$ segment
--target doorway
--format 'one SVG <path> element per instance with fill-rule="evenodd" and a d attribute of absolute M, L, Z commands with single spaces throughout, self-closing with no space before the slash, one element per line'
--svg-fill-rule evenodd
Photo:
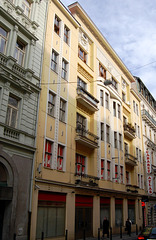
<path fill-rule="evenodd" d="M 3 226 L 3 222 L 5 207 L 5 201 L 1 200 L 0 201 L 0 240 L 2 240 Z"/>

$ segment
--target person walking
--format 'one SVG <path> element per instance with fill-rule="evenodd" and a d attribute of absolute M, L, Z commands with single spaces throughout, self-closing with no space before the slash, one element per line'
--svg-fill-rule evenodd
<path fill-rule="evenodd" d="M 130 237 L 131 235 L 131 222 L 129 218 L 128 218 L 126 222 L 126 227 L 127 233 Z"/>
<path fill-rule="evenodd" d="M 104 239 L 104 235 L 107 234 L 107 238 L 109 238 L 109 222 L 106 216 L 103 221 L 103 237 Z"/>

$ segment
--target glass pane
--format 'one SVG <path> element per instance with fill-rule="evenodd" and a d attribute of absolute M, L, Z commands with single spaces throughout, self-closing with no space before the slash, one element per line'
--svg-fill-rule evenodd
<path fill-rule="evenodd" d="M 5 47 L 6 40 L 5 42 L 5 40 L 1 38 L 0 41 L 0 52 L 3 53 L 4 53 Z"/>
<path fill-rule="evenodd" d="M 56 236 L 63 236 L 65 233 L 65 208 L 57 208 L 57 214 L 56 218 L 57 224 Z"/>
<path fill-rule="evenodd" d="M 10 126 L 15 127 L 16 127 L 17 111 L 16 109 L 12 109 L 12 113 Z"/>
<path fill-rule="evenodd" d="M 9 99 L 8 104 L 9 104 L 17 108 L 18 106 L 18 100 L 17 99 L 10 96 L 9 95 Z"/>
<path fill-rule="evenodd" d="M 48 209 L 47 224 L 47 237 L 52 237 L 56 236 L 56 208 L 46 208 Z"/>
<path fill-rule="evenodd" d="M 103 221 L 106 216 L 109 221 L 110 215 L 110 211 L 109 206 L 105 206 L 107 207 L 102 207 L 100 210 L 100 226 L 102 229 L 103 223 Z"/>
<path fill-rule="evenodd" d="M 44 228 L 45 212 L 45 208 L 41 207 L 39 207 L 38 210 L 37 220 L 36 235 L 37 240 L 39 238 L 40 240 L 41 237 L 43 231 L 45 234 L 46 230 Z"/>
<path fill-rule="evenodd" d="M 115 225 L 119 227 L 122 223 L 122 209 L 121 208 L 117 208 L 116 206 L 115 213 Z"/>
<path fill-rule="evenodd" d="M 6 119 L 6 124 L 9 125 L 11 112 L 11 108 L 9 107 L 8 106 Z"/>

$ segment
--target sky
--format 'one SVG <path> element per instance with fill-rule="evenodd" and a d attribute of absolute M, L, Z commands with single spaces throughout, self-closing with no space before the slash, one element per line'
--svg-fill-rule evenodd
<path fill-rule="evenodd" d="M 79 3 L 112 47 L 134 77 L 135 76 L 140 77 L 143 82 L 148 89 L 156 100 L 156 0 L 78 0 Z M 71 0 L 62 0 L 62 2 L 66 7 L 71 4 L 75 2 Z"/>

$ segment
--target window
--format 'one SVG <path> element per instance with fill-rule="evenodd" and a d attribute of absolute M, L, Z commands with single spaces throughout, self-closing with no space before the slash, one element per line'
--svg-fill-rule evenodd
<path fill-rule="evenodd" d="M 31 5 L 30 1 L 26 0 L 23 0 L 22 3 L 22 9 L 24 10 L 24 14 L 28 17 L 30 16 Z"/>
<path fill-rule="evenodd" d="M 139 150 L 136 146 L 136 157 L 138 161 L 138 156 Z"/>
<path fill-rule="evenodd" d="M 116 102 L 113 102 L 113 116 L 117 117 L 116 116 Z"/>
<path fill-rule="evenodd" d="M 136 112 L 135 105 L 135 101 L 133 99 L 133 111 Z"/>
<path fill-rule="evenodd" d="M 64 146 L 60 145 L 58 145 L 57 160 L 57 170 L 63 171 L 61 170 L 63 170 L 63 166 L 64 152 Z"/>
<path fill-rule="evenodd" d="M 101 141 L 104 141 L 104 123 L 101 122 Z"/>
<path fill-rule="evenodd" d="M 139 161 L 142 162 L 142 155 L 141 157 L 142 154 L 140 149 L 139 152 Z"/>
<path fill-rule="evenodd" d="M 79 154 L 76 154 L 76 175 L 84 175 L 85 173 L 85 163 L 86 159 L 85 161 L 86 157 Z"/>
<path fill-rule="evenodd" d="M 110 161 L 107 161 L 107 180 L 110 180 Z"/>
<path fill-rule="evenodd" d="M 126 143 L 124 143 L 124 148 L 125 154 L 128 154 L 128 144 Z"/>
<path fill-rule="evenodd" d="M 140 174 L 138 174 L 138 186 L 140 189 Z"/>
<path fill-rule="evenodd" d="M 8 33 L 4 28 L 0 27 L 0 52 L 4 54 L 6 50 L 6 46 L 8 37 Z"/>
<path fill-rule="evenodd" d="M 58 71 L 58 54 L 53 50 L 52 49 L 52 53 L 51 64 L 51 69 L 56 72 Z"/>
<path fill-rule="evenodd" d="M 64 40 L 68 45 L 69 43 L 69 29 L 65 24 L 64 29 Z"/>
<path fill-rule="evenodd" d="M 144 127 L 145 134 L 147 137 L 147 129 L 145 124 Z"/>
<path fill-rule="evenodd" d="M 141 175 L 141 188 L 143 189 L 144 188 L 143 183 L 143 175 Z"/>
<path fill-rule="evenodd" d="M 136 104 L 136 114 L 139 115 L 138 104 Z"/>
<path fill-rule="evenodd" d="M 124 115 L 123 117 L 123 123 L 126 124 L 127 124 L 127 119 Z"/>
<path fill-rule="evenodd" d="M 104 77 L 102 78 L 106 79 L 106 71 L 103 66 L 99 63 L 99 76 Z"/>
<path fill-rule="evenodd" d="M 122 98 L 123 102 L 126 102 L 126 94 L 122 92 Z"/>
<path fill-rule="evenodd" d="M 87 85 L 83 80 L 78 77 L 77 80 L 77 86 L 83 88 L 85 91 L 87 89 Z"/>
<path fill-rule="evenodd" d="M 104 159 L 101 159 L 101 179 L 104 179 L 104 163 L 105 163 Z"/>
<path fill-rule="evenodd" d="M 66 81 L 67 79 L 67 70 L 68 64 L 63 58 L 62 60 L 62 79 L 63 77 Z"/>
<path fill-rule="evenodd" d="M 118 117 L 120 120 L 121 116 L 121 108 L 119 104 L 118 105 Z"/>
<path fill-rule="evenodd" d="M 54 32 L 58 34 L 59 36 L 60 30 L 60 19 L 56 16 L 58 15 L 55 15 L 54 26 Z"/>
<path fill-rule="evenodd" d="M 60 99 L 60 106 L 59 119 L 60 121 L 65 122 L 65 114 L 66 106 L 66 102 L 62 99 Z"/>
<path fill-rule="evenodd" d="M 117 85 L 117 84 L 116 80 L 112 77 L 112 87 L 116 90 L 118 90 Z"/>
<path fill-rule="evenodd" d="M 123 182 L 123 166 L 120 166 L 120 178 L 122 184 Z"/>
<path fill-rule="evenodd" d="M 86 126 L 86 118 L 81 115 L 77 113 L 77 124 L 76 122 L 77 129 L 76 129 L 78 133 L 81 133 L 84 137 L 86 133 L 85 134 Z"/>
<path fill-rule="evenodd" d="M 117 181 L 118 177 L 118 165 L 115 165 L 115 182 L 119 182 Z"/>
<path fill-rule="evenodd" d="M 23 66 L 24 62 L 25 52 L 25 45 L 18 39 L 17 39 L 15 51 L 15 59 L 16 59 L 18 64 L 22 66 Z"/>
<path fill-rule="evenodd" d="M 109 94 L 107 93 L 105 93 L 105 106 L 108 110 L 109 108 Z"/>
<path fill-rule="evenodd" d="M 126 171 L 126 184 L 129 184 L 130 182 L 129 173 L 130 172 Z"/>
<path fill-rule="evenodd" d="M 138 135 L 137 126 L 136 122 L 134 125 L 136 134 L 137 137 Z"/>
<path fill-rule="evenodd" d="M 106 126 L 106 142 L 109 143 L 110 143 L 110 128 L 107 124 Z"/>
<path fill-rule="evenodd" d="M 128 200 L 128 218 L 131 220 L 132 224 L 135 224 L 135 220 L 136 216 L 135 211 L 135 201 L 133 200 Z"/>
<path fill-rule="evenodd" d="M 19 100 L 15 97 L 11 95 L 9 97 L 7 111 L 6 119 L 6 123 L 8 126 L 16 128 L 17 126 L 18 111 L 19 105 Z"/>
<path fill-rule="evenodd" d="M 100 90 L 100 105 L 103 106 L 103 90 Z"/>
<path fill-rule="evenodd" d="M 78 50 L 78 56 L 83 62 L 87 63 L 87 54 L 83 49 L 79 47 Z"/>
<path fill-rule="evenodd" d="M 138 125 L 138 136 L 140 139 L 140 127 Z"/>
<path fill-rule="evenodd" d="M 46 167 L 50 168 L 52 163 L 52 144 L 54 144 L 50 141 L 46 140 L 45 147 L 44 163 L 44 167 Z"/>
<path fill-rule="evenodd" d="M 151 136 L 152 138 L 151 133 L 151 128 L 149 131 L 149 137 L 151 141 Z"/>
<path fill-rule="evenodd" d="M 114 148 L 115 148 L 119 147 L 117 145 L 117 132 L 114 132 Z"/>
<path fill-rule="evenodd" d="M 119 133 L 119 149 L 122 150 L 122 134 Z"/>
<path fill-rule="evenodd" d="M 49 90 L 49 94 L 48 107 L 48 113 L 49 115 L 54 116 L 54 111 L 55 99 L 55 95 L 51 92 Z"/>

